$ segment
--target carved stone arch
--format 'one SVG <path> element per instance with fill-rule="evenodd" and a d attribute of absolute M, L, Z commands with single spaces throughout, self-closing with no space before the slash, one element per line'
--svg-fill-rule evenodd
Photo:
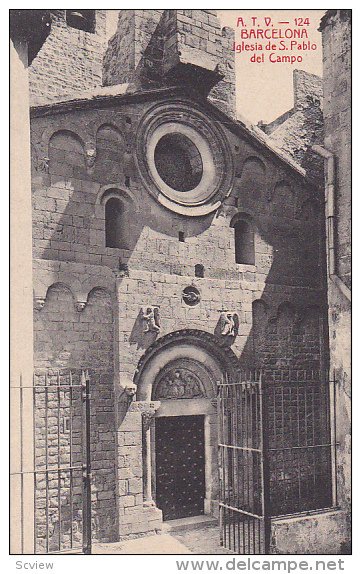
<path fill-rule="evenodd" d="M 74 286 L 72 286 L 70 282 L 63 278 L 56 281 L 47 287 L 46 295 L 44 301 L 45 305 L 51 291 L 59 287 L 66 289 L 71 295 L 73 301 L 76 305 L 76 294 L 74 290 Z"/>
<path fill-rule="evenodd" d="M 262 159 L 255 155 L 249 155 L 244 161 L 237 174 L 238 183 L 236 195 L 237 197 L 237 207 L 241 207 L 245 201 L 247 206 L 251 198 L 253 202 L 255 198 L 259 199 L 265 194 L 266 178 L 266 166 Z"/>
<path fill-rule="evenodd" d="M 257 167 L 262 174 L 265 175 L 266 173 L 266 166 L 264 162 L 259 156 L 255 155 L 249 155 L 251 156 L 247 156 L 243 162 L 240 172 L 240 175 L 237 177 L 242 177 L 242 175 L 249 166 Z"/>
<path fill-rule="evenodd" d="M 97 284 L 90 289 L 86 297 L 84 307 L 88 305 L 94 298 L 95 297 L 99 295 L 103 295 L 109 302 L 111 311 L 111 315 L 113 316 L 113 311 L 114 295 L 109 289 L 107 286 L 101 286 Z"/>
<path fill-rule="evenodd" d="M 238 212 L 233 217 L 229 225 L 234 229 L 235 262 L 240 264 L 255 265 L 256 260 L 255 245 L 255 235 L 256 229 L 253 218 L 252 216 L 245 212 Z"/>
<path fill-rule="evenodd" d="M 81 293 L 81 300 L 87 303 L 92 293 L 96 290 L 100 290 L 106 293 L 110 298 L 113 304 L 115 301 L 115 290 L 110 287 L 115 287 L 114 283 L 114 279 L 110 279 L 105 277 L 89 277 L 88 279 L 82 282 Z"/>
<path fill-rule="evenodd" d="M 108 129 L 115 133 L 124 146 L 125 144 L 125 140 L 124 135 L 119 127 L 113 120 L 110 116 L 109 118 L 101 118 L 101 121 L 97 122 L 94 126 L 95 138 L 98 139 L 98 135 L 100 131 L 104 129 Z"/>
<path fill-rule="evenodd" d="M 263 299 L 258 298 L 255 298 L 252 302 L 252 310 L 257 308 L 261 310 L 263 315 L 269 315 L 270 313 L 270 305 L 262 298 Z"/>
<path fill-rule="evenodd" d="M 242 211 L 238 211 L 232 218 L 230 222 L 230 227 L 234 227 L 237 223 L 239 221 L 246 221 L 253 226 L 254 226 L 254 219 L 252 215 L 247 212 Z"/>
<path fill-rule="evenodd" d="M 101 114 L 97 115 L 90 123 L 89 121 L 88 127 L 95 136 L 97 132 L 102 125 L 107 124 L 112 125 L 120 134 L 124 140 L 123 127 L 124 119 L 123 112 L 119 112 L 117 113 L 113 110 L 102 110 Z"/>
<path fill-rule="evenodd" d="M 50 142 L 54 135 L 59 132 L 67 132 L 72 133 L 74 137 L 78 139 L 82 145 L 84 150 L 86 146 L 86 142 L 90 141 L 94 141 L 94 137 L 80 126 L 76 125 L 67 118 L 58 118 L 56 125 L 52 125 L 45 129 L 42 134 L 41 140 L 41 144 L 44 151 L 49 156 Z"/>
<path fill-rule="evenodd" d="M 121 200 L 126 201 L 131 204 L 136 212 L 140 212 L 140 207 L 139 200 L 138 196 L 131 190 L 125 187 L 121 184 L 116 182 L 116 183 L 106 185 L 101 187 L 97 195 L 96 200 L 96 205 L 104 206 L 107 200 L 112 197 L 117 198 Z"/>
<path fill-rule="evenodd" d="M 52 272 L 50 275 L 43 274 L 39 277 L 34 279 L 34 293 L 35 305 L 38 310 L 42 309 L 46 301 L 48 295 L 49 289 L 57 285 L 61 285 L 69 290 L 71 293 L 76 307 L 79 311 L 83 309 L 86 303 L 86 297 L 84 300 L 82 285 L 78 278 L 70 274 L 65 274 L 61 272 L 56 273 Z"/>
<path fill-rule="evenodd" d="M 295 305 L 288 301 L 284 301 L 279 304 L 276 312 L 275 321 L 277 325 L 277 331 L 284 332 L 290 334 L 293 330 L 297 322 L 298 318 L 298 311 Z"/>
<path fill-rule="evenodd" d="M 283 313 L 288 313 L 288 314 L 292 313 L 296 314 L 296 307 L 291 301 L 285 300 L 286 301 L 282 301 L 277 307 L 276 316 L 277 319 Z"/>
<path fill-rule="evenodd" d="M 186 329 L 167 334 L 150 346 L 139 362 L 134 378 L 134 382 L 137 386 L 137 400 L 151 400 L 153 395 L 153 384 L 155 390 L 162 376 L 167 374 L 166 368 L 173 363 L 174 369 L 173 376 L 176 376 L 176 370 L 181 368 L 182 360 L 188 365 L 198 363 L 198 368 L 206 375 L 201 379 L 206 386 L 202 391 L 206 397 L 211 399 L 216 397 L 217 391 L 216 385 L 226 373 L 232 379 L 239 368 L 238 359 L 231 349 L 224 347 L 214 335 L 200 330 Z"/>

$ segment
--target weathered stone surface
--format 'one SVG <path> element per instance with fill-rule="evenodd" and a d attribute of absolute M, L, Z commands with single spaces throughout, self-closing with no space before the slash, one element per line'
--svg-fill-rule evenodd
<path fill-rule="evenodd" d="M 301 70 L 294 70 L 293 74 L 294 96 L 294 105 L 292 109 L 286 112 L 266 126 L 261 122 L 257 125 L 268 134 L 272 143 L 277 147 L 291 156 L 306 169 L 309 176 L 321 185 L 323 181 L 323 161 L 312 149 L 313 144 L 323 144 L 324 132 L 323 109 L 323 85 L 322 78 Z"/>
<path fill-rule="evenodd" d="M 102 62 L 105 49 L 106 27 L 106 10 L 96 10 L 96 21 L 94 33 L 79 30 L 66 25 L 65 10 L 51 10 L 51 32 L 29 69 L 29 79 L 31 103 L 34 104 L 55 101 L 66 96 L 101 86 L 102 82 Z"/>

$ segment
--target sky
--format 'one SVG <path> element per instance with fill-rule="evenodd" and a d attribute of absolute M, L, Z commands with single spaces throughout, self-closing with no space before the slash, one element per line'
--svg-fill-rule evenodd
<path fill-rule="evenodd" d="M 305 26 L 310 42 L 317 45 L 317 49 L 313 51 L 292 51 L 292 54 L 301 55 L 303 61 L 294 64 L 286 63 L 271 63 L 267 60 L 269 53 L 264 50 L 255 52 L 242 52 L 235 55 L 237 114 L 255 124 L 261 119 L 267 123 L 293 107 L 293 82 L 292 75 L 294 69 L 299 69 L 322 76 L 322 35 L 317 29 L 325 10 L 218 10 L 218 15 L 222 27 L 226 25 L 235 29 L 236 37 L 240 42 L 240 29 L 237 25 L 237 18 L 243 18 L 248 27 L 252 27 L 252 17 L 257 17 L 260 27 L 264 29 L 264 17 L 270 18 L 276 29 L 294 28 L 294 18 L 309 18 L 309 25 Z M 109 10 L 107 24 L 109 37 L 115 32 L 117 21 L 118 10 Z M 250 55 L 264 53 L 266 61 L 262 63 L 253 63 L 249 62 Z M 289 25 L 278 25 L 280 21 L 284 22 L 289 21 Z M 253 44 L 256 40 L 243 40 Z M 282 51 L 276 53 L 283 55 Z M 268 43 L 263 40 L 262 44 Z"/>

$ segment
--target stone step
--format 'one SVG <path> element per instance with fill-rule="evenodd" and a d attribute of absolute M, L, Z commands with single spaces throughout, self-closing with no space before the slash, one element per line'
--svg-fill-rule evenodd
<path fill-rule="evenodd" d="M 188 517 L 184 518 L 171 520 L 163 522 L 162 529 L 162 533 L 166 533 L 177 532 L 185 530 L 195 530 L 201 528 L 208 527 L 206 526 L 215 527 L 218 525 L 218 520 L 212 516 L 199 515 L 199 516 Z"/>

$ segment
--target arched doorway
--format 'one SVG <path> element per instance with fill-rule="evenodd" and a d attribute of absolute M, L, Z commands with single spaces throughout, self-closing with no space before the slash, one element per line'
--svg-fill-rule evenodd
<path fill-rule="evenodd" d="M 217 515 L 219 489 L 218 468 L 217 385 L 227 373 L 234 372 L 237 364 L 237 359 L 231 350 L 222 346 L 217 338 L 205 332 L 192 330 L 183 330 L 164 337 L 155 343 L 147 352 L 140 363 L 136 379 L 137 385 L 137 401 L 156 401 L 158 406 L 155 416 L 143 441 L 144 481 L 144 491 L 149 493 L 156 506 L 162 510 L 164 520 L 207 514 Z"/>

